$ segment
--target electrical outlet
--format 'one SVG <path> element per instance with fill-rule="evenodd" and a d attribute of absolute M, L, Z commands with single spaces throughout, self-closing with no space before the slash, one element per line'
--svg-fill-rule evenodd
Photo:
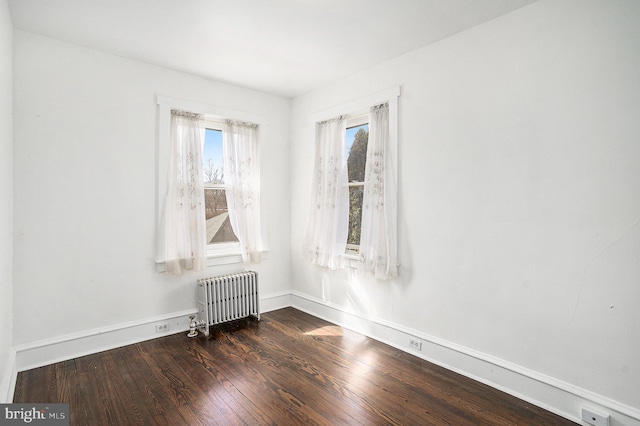
<path fill-rule="evenodd" d="M 422 342 L 418 340 L 413 338 L 409 338 L 409 346 L 414 349 L 420 351 L 421 351 L 422 346 Z"/>
<path fill-rule="evenodd" d="M 591 408 L 583 407 L 581 411 L 581 419 L 591 425 L 598 426 L 609 426 L 609 414 L 601 410 L 595 408 Z"/>
<path fill-rule="evenodd" d="M 166 332 L 170 330 L 170 327 L 169 322 L 163 322 L 161 323 L 157 323 L 156 326 L 156 332 L 159 333 Z"/>

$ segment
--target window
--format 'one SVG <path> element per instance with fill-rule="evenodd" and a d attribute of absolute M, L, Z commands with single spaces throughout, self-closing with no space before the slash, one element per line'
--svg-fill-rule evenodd
<path fill-rule="evenodd" d="M 204 123 L 205 129 L 203 153 L 203 174 L 205 209 L 206 233 L 206 240 L 208 245 L 213 245 L 233 243 L 237 243 L 238 239 L 232 228 L 228 211 L 224 178 L 222 132 L 222 124 L 207 119 Z"/>
<path fill-rule="evenodd" d="M 368 139 L 369 133 L 368 116 L 362 116 L 350 119 L 347 123 L 346 138 L 347 160 L 347 167 L 349 190 L 349 221 L 346 251 L 347 254 L 357 254 L 359 250 L 361 230 L 363 197 L 364 191 L 364 179 L 366 164 Z"/>
<path fill-rule="evenodd" d="M 315 149 L 311 203 L 303 247 L 306 259 L 314 264 L 332 269 L 357 266 L 365 271 L 373 273 L 376 278 L 386 280 L 398 276 L 396 237 L 397 227 L 397 143 L 399 86 L 313 115 L 315 134 Z"/>
<path fill-rule="evenodd" d="M 203 157 L 198 167 L 202 169 L 198 174 L 198 185 L 204 193 L 201 214 L 195 215 L 205 223 L 200 229 L 204 229 L 202 233 L 198 232 L 206 242 L 206 267 L 235 263 L 258 263 L 266 252 L 266 230 L 261 224 L 261 215 L 259 153 L 257 146 L 257 135 L 259 130 L 260 142 L 269 142 L 268 123 L 263 116 L 211 105 L 162 96 L 157 96 L 158 109 L 157 184 L 156 206 L 157 252 L 156 263 L 158 272 L 167 272 L 172 259 L 169 255 L 169 239 L 168 222 L 175 218 L 168 215 L 167 206 L 170 183 L 170 163 L 172 156 L 172 110 L 194 113 L 204 119 L 200 127 L 204 134 Z M 223 157 L 223 146 L 227 146 L 227 156 Z M 229 166 L 223 166 L 223 159 L 228 162 Z M 250 156 L 249 160 L 243 156 L 248 152 Z M 250 169 L 245 168 L 246 163 L 251 163 Z M 233 229 L 239 229 L 236 235 Z"/>

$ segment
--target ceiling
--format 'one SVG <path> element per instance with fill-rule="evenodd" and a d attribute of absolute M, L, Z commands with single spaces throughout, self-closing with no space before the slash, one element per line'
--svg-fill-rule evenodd
<path fill-rule="evenodd" d="M 8 0 L 14 27 L 117 55 L 286 97 L 293 97 L 447 37 L 532 3 L 537 0 Z"/>

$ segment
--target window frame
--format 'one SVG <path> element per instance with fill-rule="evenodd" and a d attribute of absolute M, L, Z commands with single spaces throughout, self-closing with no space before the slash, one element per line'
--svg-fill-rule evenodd
<path fill-rule="evenodd" d="M 160 272 L 165 272 L 164 258 L 165 248 L 165 230 L 164 205 L 168 187 L 167 182 L 169 161 L 171 109 L 177 109 L 202 114 L 206 121 L 223 123 L 227 120 L 234 120 L 258 124 L 260 131 L 260 143 L 258 147 L 258 156 L 262 158 L 262 145 L 268 143 L 269 137 L 269 123 L 264 116 L 245 112 L 223 107 L 163 96 L 156 96 L 157 117 L 156 174 L 156 270 Z M 229 264 L 242 263 L 242 257 L 239 243 L 207 244 L 207 267 Z M 260 210 L 262 226 L 262 241 L 266 242 L 266 228 L 264 200 L 261 200 Z M 268 249 L 264 249 L 262 259 L 266 258 L 265 254 Z"/>
<path fill-rule="evenodd" d="M 207 243 L 207 257 L 214 257 L 231 253 L 231 254 L 240 253 L 240 242 L 225 242 L 223 243 L 217 243 L 211 244 Z M 208 129 L 214 130 L 222 132 L 224 123 L 222 121 L 214 119 L 206 115 L 204 116 L 203 123 L 203 128 L 205 132 Z M 210 184 L 204 183 L 204 190 L 209 189 L 221 189 L 226 191 L 226 187 L 225 184 Z"/>
<path fill-rule="evenodd" d="M 345 126 L 347 130 L 351 128 L 358 127 L 366 124 L 367 126 L 369 123 L 369 116 L 368 112 L 367 113 L 351 116 L 347 119 L 346 126 Z M 357 256 L 359 255 L 360 245 L 358 244 L 349 244 L 347 241 L 345 251 L 345 255 Z M 361 182 L 357 181 L 355 182 L 349 181 L 348 184 L 350 190 L 353 187 L 362 187 L 364 191 L 365 184 L 364 180 Z M 347 161 L 348 159 L 348 153 L 347 154 Z"/>
<path fill-rule="evenodd" d="M 313 124 L 310 128 L 315 130 L 315 123 L 332 119 L 339 116 L 346 115 L 348 119 L 346 127 L 354 127 L 350 124 L 350 120 L 363 116 L 369 121 L 369 111 L 370 107 L 387 102 L 389 106 L 389 149 L 390 163 L 394 180 L 398 183 L 398 99 L 400 95 L 400 85 L 387 90 L 356 99 L 316 113 L 312 115 L 311 119 Z M 357 253 L 351 249 L 347 245 L 344 256 L 347 267 L 357 267 L 357 263 L 359 256 L 359 245 Z M 389 218 L 394 236 L 393 240 L 397 251 L 397 235 L 398 231 L 397 218 L 397 198 L 396 201 L 396 209 L 390 212 Z"/>

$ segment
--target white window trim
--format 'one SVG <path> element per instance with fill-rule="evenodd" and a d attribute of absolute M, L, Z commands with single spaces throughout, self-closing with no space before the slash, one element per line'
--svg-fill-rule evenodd
<path fill-rule="evenodd" d="M 358 115 L 351 116 L 347 119 L 346 126 L 347 129 L 364 125 L 369 123 L 369 111 Z M 345 256 L 351 258 L 356 258 L 359 254 L 359 244 L 352 244 L 346 243 Z M 364 182 L 352 182 L 348 182 L 349 187 L 356 186 L 362 186 L 364 189 Z"/>
<path fill-rule="evenodd" d="M 398 98 L 401 92 L 400 85 L 392 88 L 339 105 L 319 112 L 312 115 L 312 124 L 311 128 L 315 129 L 315 123 L 332 119 L 338 116 L 347 114 L 348 118 L 347 127 L 352 127 L 364 117 L 364 122 L 368 122 L 368 113 L 370 107 L 387 102 L 389 105 L 389 154 L 391 157 L 392 172 L 394 176 L 394 180 L 398 183 Z M 359 259 L 358 255 L 348 244 L 344 257 L 346 266 L 352 268 L 357 268 Z M 398 233 L 397 216 L 397 208 L 389 214 L 393 215 L 390 222 L 395 224 L 394 232 Z"/>
<path fill-rule="evenodd" d="M 231 254 L 241 254 L 240 242 L 229 242 L 227 243 L 207 244 L 207 258 L 220 257 Z M 209 115 L 204 117 L 204 128 L 222 131 L 224 122 L 212 119 Z M 204 189 L 225 189 L 223 184 L 205 184 Z"/>
<path fill-rule="evenodd" d="M 347 119 L 346 126 L 347 129 L 360 126 L 364 124 L 368 124 L 369 122 L 369 117 L 368 112 L 364 113 L 350 117 Z"/>
<path fill-rule="evenodd" d="M 157 164 L 156 173 L 156 268 L 157 272 L 165 272 L 165 263 L 163 259 L 165 250 L 165 232 L 164 205 L 167 192 L 167 179 L 169 160 L 171 110 L 175 109 L 197 113 L 205 115 L 208 120 L 223 122 L 229 119 L 254 123 L 260 125 L 260 144 L 258 148 L 259 156 L 263 146 L 269 142 L 269 126 L 265 117 L 259 115 L 217 106 L 199 103 L 181 99 L 163 96 L 157 96 L 156 101 L 158 108 L 158 121 L 156 155 Z M 229 264 L 242 263 L 239 243 L 224 243 L 224 244 L 207 245 L 207 267 Z M 266 241 L 266 225 L 264 203 L 261 207 L 262 240 Z M 267 248 L 262 253 L 262 259 L 266 258 Z"/>

